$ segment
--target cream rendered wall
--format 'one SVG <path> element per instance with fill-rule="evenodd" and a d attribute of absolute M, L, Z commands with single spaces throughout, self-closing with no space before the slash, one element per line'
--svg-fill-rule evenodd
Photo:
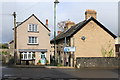
<path fill-rule="evenodd" d="M 17 49 L 47 49 L 48 50 L 47 55 L 47 61 L 48 59 L 50 63 L 50 36 L 48 34 L 50 33 L 37 19 L 33 16 L 21 25 L 18 27 L 17 28 Z M 30 36 L 34 36 L 38 37 L 38 45 L 28 45 L 28 37 Z M 36 24 L 38 24 L 38 31 L 40 32 L 28 32 L 28 24 L 33 24 L 31 23 Z M 38 57 L 36 57 L 36 59 L 35 64 L 37 60 L 38 63 Z"/>
<path fill-rule="evenodd" d="M 104 30 L 93 21 L 91 21 L 86 25 L 74 35 L 71 39 L 72 40 L 71 42 L 73 46 L 73 42 L 74 42 L 74 46 L 76 47 L 75 55 L 75 59 L 77 57 L 103 57 L 101 50 L 103 48 L 108 50 L 109 49 L 109 50 L 112 49 L 114 50 L 113 54 L 114 53 L 113 57 L 114 55 L 115 57 L 115 39 L 113 37 Z M 80 38 L 83 36 L 87 37 L 86 38 L 86 40 L 84 41 Z M 109 43 L 111 45 L 110 48 L 108 48 Z M 74 38 L 74 41 L 72 39 Z"/>

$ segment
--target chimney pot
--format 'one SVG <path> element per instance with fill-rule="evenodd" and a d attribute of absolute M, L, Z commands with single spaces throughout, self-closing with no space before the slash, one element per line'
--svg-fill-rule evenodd
<path fill-rule="evenodd" d="M 46 26 L 48 26 L 48 19 L 46 19 Z"/>

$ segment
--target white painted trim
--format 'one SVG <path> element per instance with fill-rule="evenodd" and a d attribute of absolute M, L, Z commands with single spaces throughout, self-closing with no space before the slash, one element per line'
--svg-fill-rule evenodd
<path fill-rule="evenodd" d="M 20 59 L 25 60 L 29 60 L 34 59 L 31 57 L 33 57 L 32 53 L 33 54 L 32 52 L 28 52 L 26 53 L 24 52 L 20 54 L 24 55 L 22 56 L 24 57 Z M 31 55 L 29 59 L 29 53 Z M 27 55 L 27 57 L 24 56 Z"/>

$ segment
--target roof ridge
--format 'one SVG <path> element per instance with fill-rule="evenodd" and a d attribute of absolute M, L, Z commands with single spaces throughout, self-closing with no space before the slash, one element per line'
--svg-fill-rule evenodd
<path fill-rule="evenodd" d="M 94 18 L 92 17 L 89 18 L 89 19 L 82 21 L 70 28 L 69 29 L 68 31 L 63 34 L 62 34 L 59 36 L 57 36 L 56 40 L 63 39 L 61 38 L 68 37 L 72 36 L 81 29 L 89 22 L 92 20 L 103 29 L 114 38 L 116 38 L 116 35 L 115 35 L 109 30 L 105 27 L 98 21 Z M 50 40 L 53 41 L 53 40 L 54 39 Z M 76 29 L 75 30 L 75 28 L 76 28 Z"/>

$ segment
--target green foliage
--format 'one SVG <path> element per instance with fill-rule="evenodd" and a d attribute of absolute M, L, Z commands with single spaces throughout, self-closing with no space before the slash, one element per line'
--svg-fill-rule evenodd
<path fill-rule="evenodd" d="M 14 64 L 14 58 L 11 58 L 8 63 L 10 65 Z"/>
<path fill-rule="evenodd" d="M 110 54 L 108 56 L 112 57 L 113 55 L 113 49 L 111 49 L 108 53 Z"/>
<path fill-rule="evenodd" d="M 6 51 L 2 51 L 0 54 L 5 55 L 10 54 Z"/>
<path fill-rule="evenodd" d="M 38 63 L 41 63 L 41 60 L 39 60 Z"/>
<path fill-rule="evenodd" d="M 64 66 L 61 64 L 57 64 L 58 67 Z"/>
<path fill-rule="evenodd" d="M 0 44 L 0 49 L 8 49 L 8 44 Z"/>
<path fill-rule="evenodd" d="M 49 63 L 48 59 L 47 61 L 46 59 L 46 63 Z"/>
<path fill-rule="evenodd" d="M 113 53 L 114 51 L 112 47 L 111 49 L 111 45 L 109 40 L 109 44 L 108 42 L 107 48 L 102 47 L 101 51 L 104 58 L 105 57 L 113 57 L 114 54 Z"/>
<path fill-rule="evenodd" d="M 104 57 L 105 57 L 107 53 L 107 52 L 103 47 L 101 51 L 103 56 Z"/>
<path fill-rule="evenodd" d="M 35 53 L 33 53 L 32 56 L 33 60 L 35 57 Z"/>

